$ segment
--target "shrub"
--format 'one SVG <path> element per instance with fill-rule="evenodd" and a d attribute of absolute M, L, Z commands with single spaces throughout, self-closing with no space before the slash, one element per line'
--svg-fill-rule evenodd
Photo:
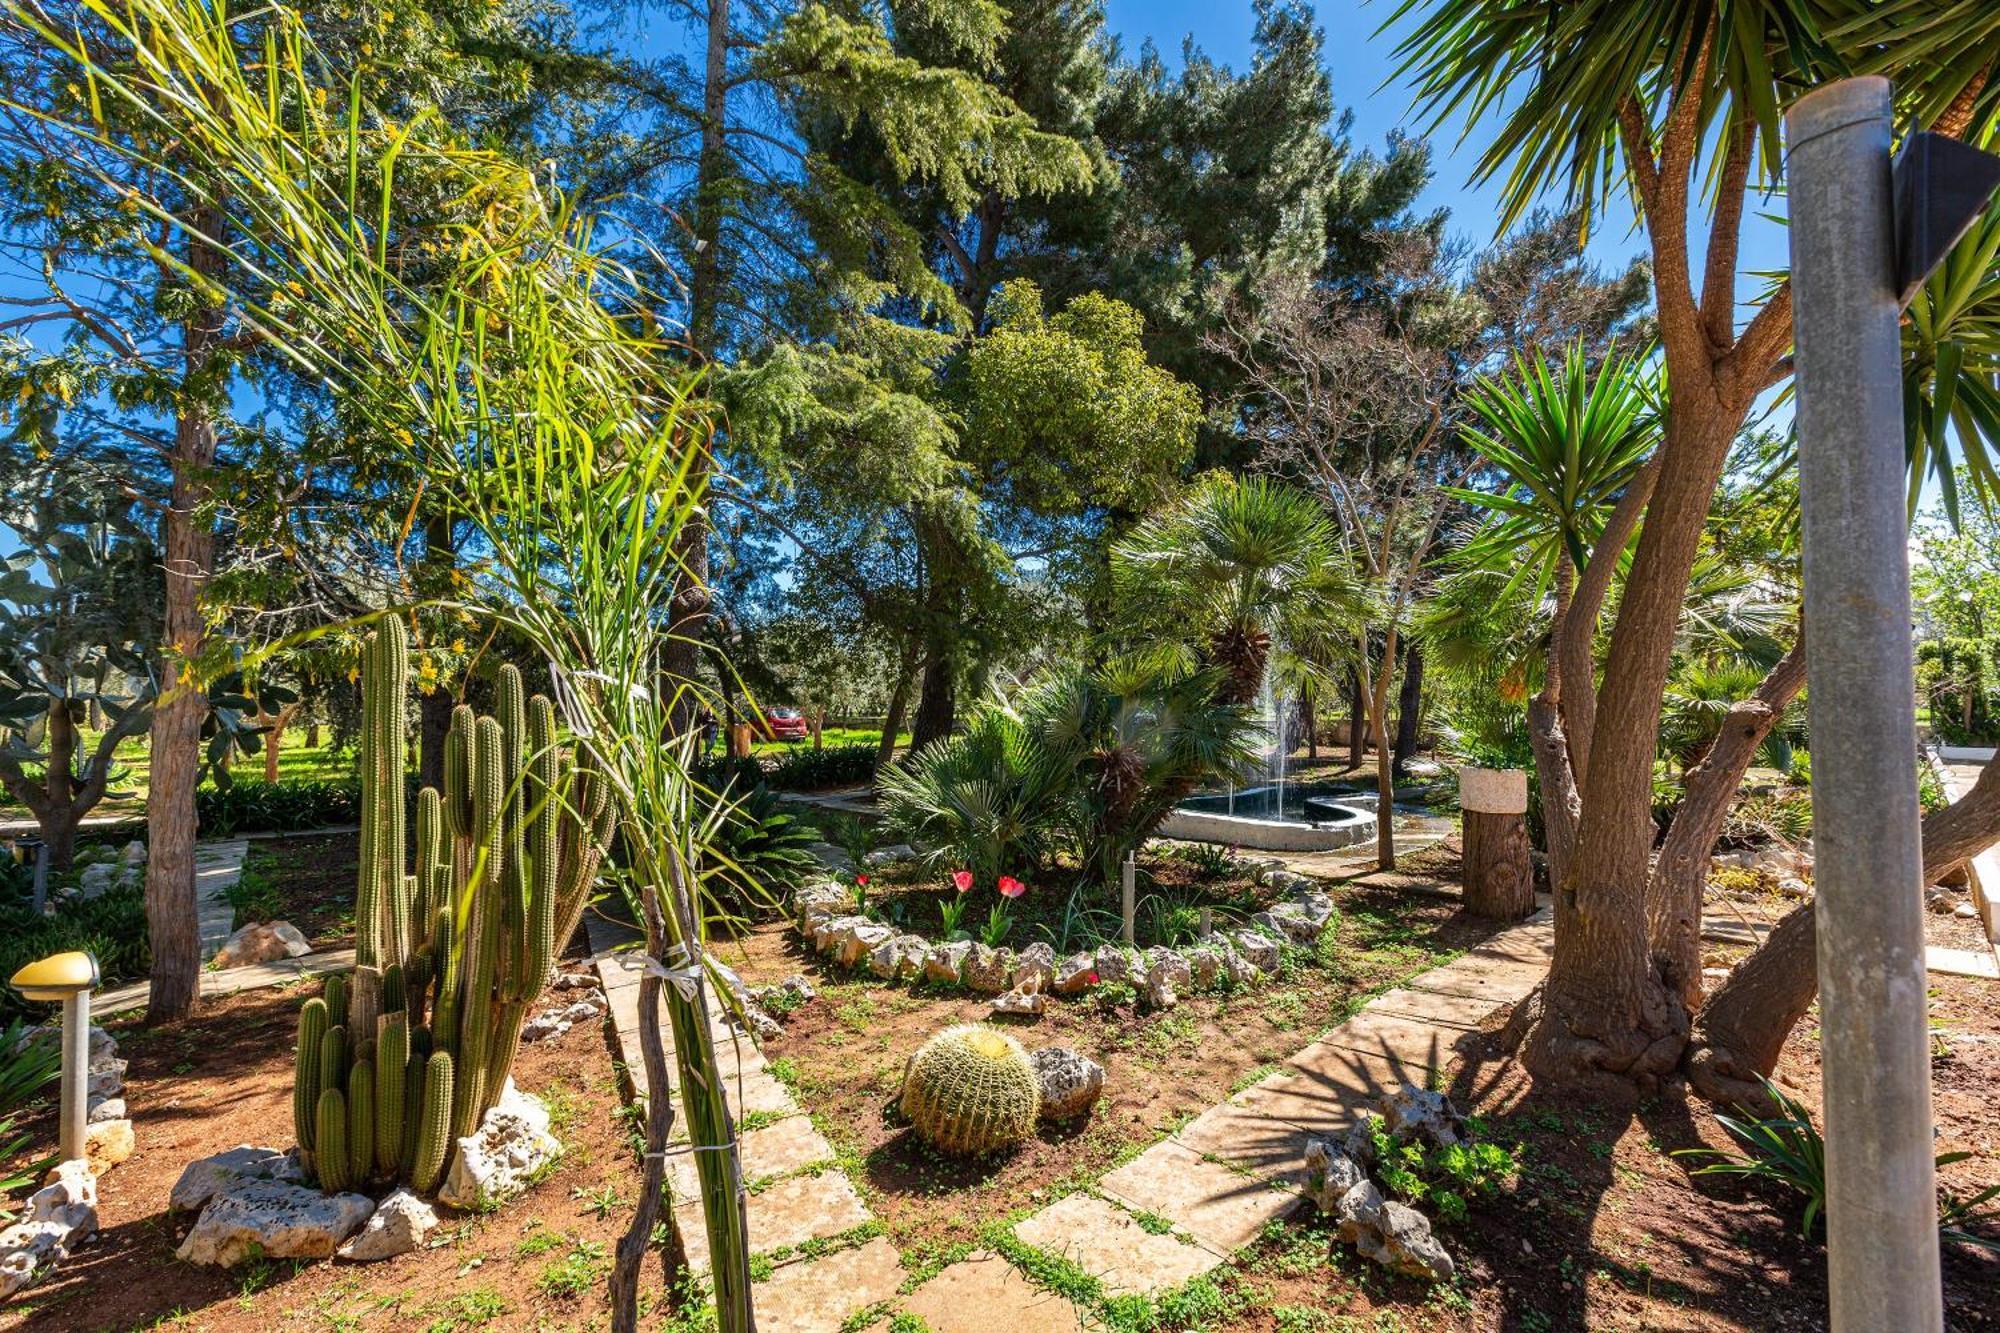
<path fill-rule="evenodd" d="M 815 830 L 800 814 L 786 810 L 772 789 L 760 784 L 716 814 L 715 831 L 704 858 L 702 879 L 719 908 L 746 915 L 768 908 L 817 869 L 818 863 L 807 849 L 816 839 Z"/>
<path fill-rule="evenodd" d="M 877 747 L 865 744 L 850 744 L 816 749 L 801 747 L 782 752 L 765 777 L 778 790 L 814 790 L 869 782 L 874 776 Z"/>
<path fill-rule="evenodd" d="M 10 976 L 21 966 L 51 954 L 75 950 L 90 952 L 97 958 L 104 985 L 111 985 L 145 975 L 150 961 L 143 888 L 135 885 L 112 889 L 93 899 L 65 902 L 52 915 L 38 916 L 25 904 L 0 909 L 0 977 Z M 43 1014 L 48 1006 L 23 1000 L 13 988 L 0 986 L 0 1021 Z"/>
<path fill-rule="evenodd" d="M 1039 1082 L 1027 1053 L 1014 1037 L 990 1025 L 972 1023 L 953 1026 L 934 1035 L 913 1056 L 906 1072 L 901 1099 L 901 1107 L 921 1138 L 950 1155 L 977 1156 L 1019 1143 L 1032 1134 L 1040 1108 Z"/>
<path fill-rule="evenodd" d="M 196 805 L 201 834 L 205 837 L 227 837 L 242 833 L 299 831 L 358 823 L 360 791 L 356 780 L 285 779 L 275 783 L 235 780 L 225 787 L 203 787 L 196 792 Z"/>
<path fill-rule="evenodd" d="M 1378 1118 L 1371 1125 L 1379 1179 L 1391 1193 L 1413 1203 L 1430 1203 L 1445 1222 L 1461 1222 L 1467 1217 L 1470 1200 L 1491 1196 L 1520 1168 L 1515 1152 L 1497 1143 L 1473 1140 L 1441 1146 L 1392 1139 Z"/>
<path fill-rule="evenodd" d="M 927 850 L 923 861 L 932 871 L 961 865 L 973 871 L 975 885 L 993 885 L 1001 874 L 1022 870 L 1038 862 L 1049 846 L 1068 771 L 1053 760 L 1013 715 L 996 707 L 976 712 L 963 733 L 936 744 L 885 771 L 879 783 L 885 830 Z"/>

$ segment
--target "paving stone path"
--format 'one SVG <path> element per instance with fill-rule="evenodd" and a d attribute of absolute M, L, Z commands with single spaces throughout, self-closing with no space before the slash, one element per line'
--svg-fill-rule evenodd
<path fill-rule="evenodd" d="M 1546 910 L 1462 956 L 1377 997 L 1351 1018 L 1293 1056 L 1284 1069 L 1211 1109 L 1082 1192 L 1069 1195 L 1015 1224 L 1014 1238 L 1035 1250 L 1067 1259 L 1100 1280 L 1108 1295 L 1164 1293 L 1212 1270 L 1257 1238 L 1265 1224 L 1304 1207 L 1306 1135 L 1337 1136 L 1376 1098 L 1406 1080 L 1422 1086 L 1495 1009 L 1525 996 L 1547 971 L 1553 929 Z M 893 1244 L 879 1235 L 858 1246 L 782 1264 L 754 1288 L 759 1327 L 772 1333 L 835 1333 L 857 1313 L 886 1302 L 923 1320 L 934 1333 L 1074 1333 L 1086 1327 L 1087 1314 L 1034 1283 L 999 1254 L 978 1250 L 900 1296 L 905 1273 Z M 832 1164 L 834 1152 L 751 1045 L 718 1033 L 731 1104 L 757 1126 L 743 1136 L 744 1170 L 750 1182 L 777 1179 L 754 1196 L 750 1219 L 753 1250 L 762 1254 L 852 1232 L 872 1219 L 849 1179 Z M 636 952 L 613 952 L 629 936 L 593 919 L 590 940 L 618 1034 L 619 1050 L 639 1089 L 645 1082 L 637 1044 L 639 959 Z M 675 1199 L 692 1200 L 695 1180 L 685 1157 L 673 1159 Z M 698 1205 L 682 1202 L 683 1234 L 697 1250 L 704 1244 Z"/>
<path fill-rule="evenodd" d="M 758 1325 L 764 1333 L 836 1333 L 854 1313 L 896 1298 L 905 1275 L 896 1247 L 879 1235 L 847 1248 L 797 1255 L 808 1243 L 854 1234 L 875 1220 L 849 1178 L 835 1163 L 836 1152 L 769 1068 L 752 1041 L 719 1025 L 713 1029 L 728 1102 L 743 1130 L 740 1144 L 745 1182 L 758 1188 L 748 1214 L 752 1253 L 778 1257 L 770 1276 L 752 1286 Z M 642 954 L 629 946 L 638 936 L 592 915 L 586 923 L 594 962 L 607 997 L 618 1053 L 638 1097 L 647 1093 L 647 1079 L 638 1039 Z M 670 1193 L 691 1260 L 699 1268 L 707 1264 L 707 1242 L 691 1154 L 668 1158 Z M 684 1120 L 677 1118 L 674 1138 L 685 1142 Z"/>

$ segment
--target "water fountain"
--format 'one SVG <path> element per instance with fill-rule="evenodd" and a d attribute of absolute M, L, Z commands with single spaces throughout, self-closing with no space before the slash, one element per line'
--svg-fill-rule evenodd
<path fill-rule="evenodd" d="M 1252 786 L 1230 785 L 1219 791 L 1201 793 L 1184 800 L 1160 827 L 1161 836 L 1267 850 L 1329 850 L 1372 840 L 1376 831 L 1378 796 L 1334 784 L 1299 783 L 1288 771 L 1291 733 L 1289 714 L 1291 705 L 1268 672 L 1259 695 L 1258 718 L 1263 740 Z"/>

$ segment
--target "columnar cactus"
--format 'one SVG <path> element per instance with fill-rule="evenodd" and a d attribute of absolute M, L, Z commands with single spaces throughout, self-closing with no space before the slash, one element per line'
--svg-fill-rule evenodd
<path fill-rule="evenodd" d="M 1040 1106 L 1039 1082 L 1026 1051 L 1014 1037 L 988 1024 L 960 1024 L 937 1033 L 915 1053 L 906 1071 L 900 1105 L 921 1137 L 945 1153 L 966 1156 L 980 1155 L 1019 1143 L 1033 1132 Z"/>
<path fill-rule="evenodd" d="M 441 1181 L 449 1154 L 449 1119 L 454 1100 L 454 1074 L 452 1058 L 446 1051 L 433 1052 L 426 1065 L 421 1122 L 417 1136 L 413 1167 L 408 1178 L 412 1188 L 421 1193 L 432 1193 Z"/>
<path fill-rule="evenodd" d="M 362 805 L 356 900 L 356 966 L 352 975 L 328 977 L 323 996 L 302 1009 L 293 1116 L 301 1150 L 317 1158 L 321 1182 L 331 1189 L 392 1175 L 424 1191 L 441 1181 L 455 1140 L 473 1131 L 505 1085 L 524 1017 L 548 978 L 558 945 L 575 931 L 611 835 L 609 786 L 575 767 L 558 734 L 555 709 L 545 697 L 527 695 L 519 672 L 509 665 L 498 672 L 496 717 L 480 717 L 468 706 L 457 706 L 445 741 L 443 787 L 420 790 L 406 841 L 408 635 L 400 619 L 385 616 L 363 650 Z M 325 1160 L 324 1125 L 338 1119 L 339 1161 Z"/>
<path fill-rule="evenodd" d="M 328 1087 L 322 1091 L 316 1110 L 316 1160 L 321 1187 L 330 1192 L 341 1192 L 349 1188 L 353 1182 L 349 1173 L 350 1160 L 347 1140 L 347 1114 L 344 1096 L 338 1088 Z"/>

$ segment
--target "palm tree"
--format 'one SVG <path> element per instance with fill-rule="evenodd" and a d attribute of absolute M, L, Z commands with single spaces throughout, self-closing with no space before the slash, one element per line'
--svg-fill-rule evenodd
<path fill-rule="evenodd" d="M 1559 8 L 1510 0 L 1403 0 L 1392 21 L 1415 20 L 1398 45 L 1403 70 L 1438 121 L 1463 111 L 1497 122 L 1478 175 L 1503 182 L 1503 226 L 1549 188 L 1562 188 L 1577 206 L 1596 208 L 1611 189 L 1629 189 L 1648 231 L 1667 390 L 1659 463 L 1628 487 L 1630 519 L 1646 518 L 1621 596 L 1588 745 L 1567 738 L 1579 808 L 1574 853 L 1557 894 L 1557 947 L 1548 985 L 1525 1007 L 1515 1033 L 1523 1059 L 1537 1075 L 1568 1081 L 1616 1081 L 1648 1088 L 1673 1072 L 1686 1048 L 1689 946 L 1685 922 L 1699 917 L 1699 890 L 1652 877 L 1651 775 L 1666 679 L 1674 657 L 1680 609 L 1730 447 L 1757 398 L 1790 374 L 1791 290 L 1782 280 L 1739 327 L 1736 286 L 1741 229 L 1752 175 L 1774 184 L 1780 168 L 1779 120 L 1783 101 L 1833 73 L 1889 74 L 1912 120 L 1977 142 L 2000 116 L 2000 91 L 1990 76 L 2000 55 L 2000 10 L 1990 5 L 1829 3 L 1803 6 L 1786 0 L 1587 0 Z M 1705 254 L 1690 255 L 1690 223 L 1696 205 L 1710 209 Z M 1593 563 L 1617 560 L 1624 540 L 1601 543 Z M 1601 603 L 1577 609 L 1594 625 Z"/>
<path fill-rule="evenodd" d="M 1334 528 L 1315 500 L 1304 492 L 1267 478 L 1208 474 L 1170 507 L 1148 519 L 1112 549 L 1112 576 L 1126 615 L 1126 630 L 1160 645 L 1166 657 L 1216 668 L 1215 701 L 1228 705 L 1248 705 L 1262 690 L 1276 640 L 1295 642 L 1327 635 L 1328 627 L 1356 609 L 1361 601 Z"/>
<path fill-rule="evenodd" d="M 1502 490 L 1455 490 L 1457 497 L 1494 516 L 1457 554 L 1473 570 L 1506 575 L 1506 583 L 1494 600 L 1503 605 L 1519 587 L 1552 595 L 1541 688 L 1528 707 L 1552 881 L 1561 882 L 1574 847 L 1578 817 L 1577 791 L 1584 781 L 1594 726 L 1596 687 L 1594 649 L 1598 616 L 1638 517 L 1638 498 L 1650 484 L 1659 428 L 1655 406 L 1655 378 L 1644 357 L 1613 350 L 1593 369 L 1580 342 L 1568 349 L 1559 372 L 1540 353 L 1517 359 L 1510 376 L 1482 378 L 1467 400 L 1476 423 L 1464 438 L 1501 475 Z"/>

